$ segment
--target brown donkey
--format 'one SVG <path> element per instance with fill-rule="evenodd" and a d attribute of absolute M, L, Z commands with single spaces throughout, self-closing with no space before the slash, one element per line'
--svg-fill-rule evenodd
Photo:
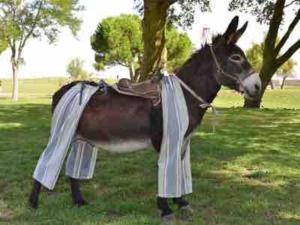
<path fill-rule="evenodd" d="M 77 135 L 104 149 L 115 152 L 124 152 L 138 150 L 152 145 L 159 152 L 162 139 L 162 110 L 161 105 L 153 106 L 151 100 L 146 100 L 142 98 L 121 95 L 109 88 L 107 95 L 101 92 L 97 92 L 92 96 L 85 109 L 81 117 L 76 134 Z M 247 28 L 247 22 L 242 28 L 238 30 L 238 17 L 234 17 L 223 35 L 219 35 L 214 38 L 211 45 L 207 44 L 193 54 L 190 58 L 178 71 L 176 75 L 180 79 L 199 96 L 207 102 L 211 103 L 216 96 L 222 85 L 226 86 L 239 92 L 244 94 L 245 98 L 255 98 L 259 96 L 261 88 L 261 82 L 259 77 L 254 71 L 250 65 L 244 53 L 236 44 L 238 40 Z M 189 114 L 189 126 L 186 135 L 189 135 L 199 125 L 206 110 L 199 107 L 199 101 L 185 89 L 183 90 Z M 86 204 L 80 192 L 79 180 L 70 178 L 71 189 L 74 202 L 79 206 Z M 29 200 L 32 207 L 37 209 L 38 203 L 38 196 L 40 191 L 41 185 L 38 181 L 34 181 L 33 189 Z M 162 211 L 162 216 L 168 216 L 172 214 L 172 211 L 168 204 L 168 199 L 157 197 L 158 208 Z M 64 86 L 54 94 L 53 98 L 52 109 L 53 111 L 59 100 L 76 82 Z M 189 203 L 182 198 L 177 198 L 172 200 L 180 207 L 186 207 Z M 97 85 L 96 83 L 86 82 L 93 85 Z"/>

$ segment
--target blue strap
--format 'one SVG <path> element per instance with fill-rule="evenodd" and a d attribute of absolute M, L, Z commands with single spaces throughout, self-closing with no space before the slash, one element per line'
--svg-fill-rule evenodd
<path fill-rule="evenodd" d="M 103 94 L 107 94 L 108 93 L 108 89 L 109 85 L 103 80 L 100 80 L 99 85 L 99 89 L 105 93 Z"/>

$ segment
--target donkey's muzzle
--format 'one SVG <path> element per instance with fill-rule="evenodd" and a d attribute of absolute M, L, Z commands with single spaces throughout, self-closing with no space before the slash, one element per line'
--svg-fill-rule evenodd
<path fill-rule="evenodd" d="M 244 87 L 243 93 L 245 98 L 250 99 L 257 99 L 260 95 L 262 87 L 261 79 L 257 73 L 253 73 L 253 74 L 247 77 L 243 82 L 243 89 Z"/>

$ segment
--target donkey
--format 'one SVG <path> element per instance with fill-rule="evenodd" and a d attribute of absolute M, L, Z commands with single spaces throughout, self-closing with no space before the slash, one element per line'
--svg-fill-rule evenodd
<path fill-rule="evenodd" d="M 151 100 L 146 100 L 139 97 L 133 97 L 119 94 L 113 90 L 109 90 L 106 95 L 101 92 L 97 92 L 92 96 L 85 109 L 80 119 L 76 133 L 77 135 L 102 148 L 114 152 L 126 152 L 141 149 L 152 146 L 159 152 L 163 134 L 162 109 L 161 105 L 153 106 Z M 222 85 L 241 93 L 247 98 L 252 99 L 256 98 L 260 95 L 261 87 L 261 81 L 258 75 L 254 71 L 241 48 L 235 45 L 247 28 L 247 22 L 238 30 L 238 22 L 239 18 L 236 15 L 232 20 L 224 34 L 215 36 L 212 41 L 212 44 L 206 44 L 199 50 L 192 55 L 178 71 L 176 75 L 182 81 L 199 96 L 210 104 L 216 96 Z M 186 101 L 189 117 L 189 126 L 186 133 L 186 136 L 190 135 L 200 123 L 207 108 L 203 108 L 199 107 L 199 101 L 187 90 L 183 89 L 184 96 Z M 79 207 L 86 203 L 81 194 L 79 180 L 70 178 L 70 183 L 73 200 Z M 161 212 L 163 218 L 174 214 L 168 203 L 168 199 L 157 197 L 157 205 Z M 38 207 L 38 197 L 41 189 L 41 185 L 38 181 L 34 180 L 33 187 L 29 200 L 30 205 L 34 208 Z M 53 95 L 52 110 L 54 110 L 59 100 L 76 82 L 64 86 Z M 189 203 L 181 197 L 172 199 L 180 208 L 189 206 Z M 90 82 L 89 84 L 98 85 Z"/>

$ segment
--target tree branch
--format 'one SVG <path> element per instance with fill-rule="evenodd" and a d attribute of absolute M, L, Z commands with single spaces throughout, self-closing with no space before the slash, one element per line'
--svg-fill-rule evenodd
<path fill-rule="evenodd" d="M 177 2 L 179 0 L 168 0 L 169 5 L 171 5 Z"/>
<path fill-rule="evenodd" d="M 115 61 L 120 65 L 125 66 L 123 67 L 128 67 L 128 65 L 127 64 L 122 62 L 123 61 L 117 60 Z"/>
<path fill-rule="evenodd" d="M 294 0 L 289 3 L 285 5 L 285 9 L 286 8 L 290 6 L 296 2 L 298 1 L 296 0 Z"/>
<path fill-rule="evenodd" d="M 33 20 L 31 28 L 28 32 L 26 36 L 24 38 L 22 42 L 22 39 L 20 43 L 19 50 L 21 50 L 21 52 L 24 47 L 28 39 L 29 39 L 33 32 L 36 27 L 38 20 L 41 10 L 43 4 L 43 0 L 40 0 L 36 15 Z"/>
<path fill-rule="evenodd" d="M 279 27 L 281 23 L 283 17 L 283 13 L 284 7 L 286 1 L 284 0 L 277 0 L 274 7 L 274 10 L 270 24 L 267 36 L 265 42 L 265 47 L 270 51 L 273 51 L 275 47 L 276 41 L 278 34 Z M 268 51 L 264 51 L 267 52 L 269 52 Z"/>
<path fill-rule="evenodd" d="M 278 44 L 275 49 L 276 54 L 278 54 L 290 36 L 294 29 L 298 23 L 300 19 L 300 11 L 299 9 L 295 17 L 291 23 L 290 24 L 287 31 L 286 32 Z"/>
<path fill-rule="evenodd" d="M 276 60 L 278 67 L 285 63 L 288 59 L 292 57 L 292 56 L 300 47 L 300 39 L 294 43 L 285 53 Z"/>

